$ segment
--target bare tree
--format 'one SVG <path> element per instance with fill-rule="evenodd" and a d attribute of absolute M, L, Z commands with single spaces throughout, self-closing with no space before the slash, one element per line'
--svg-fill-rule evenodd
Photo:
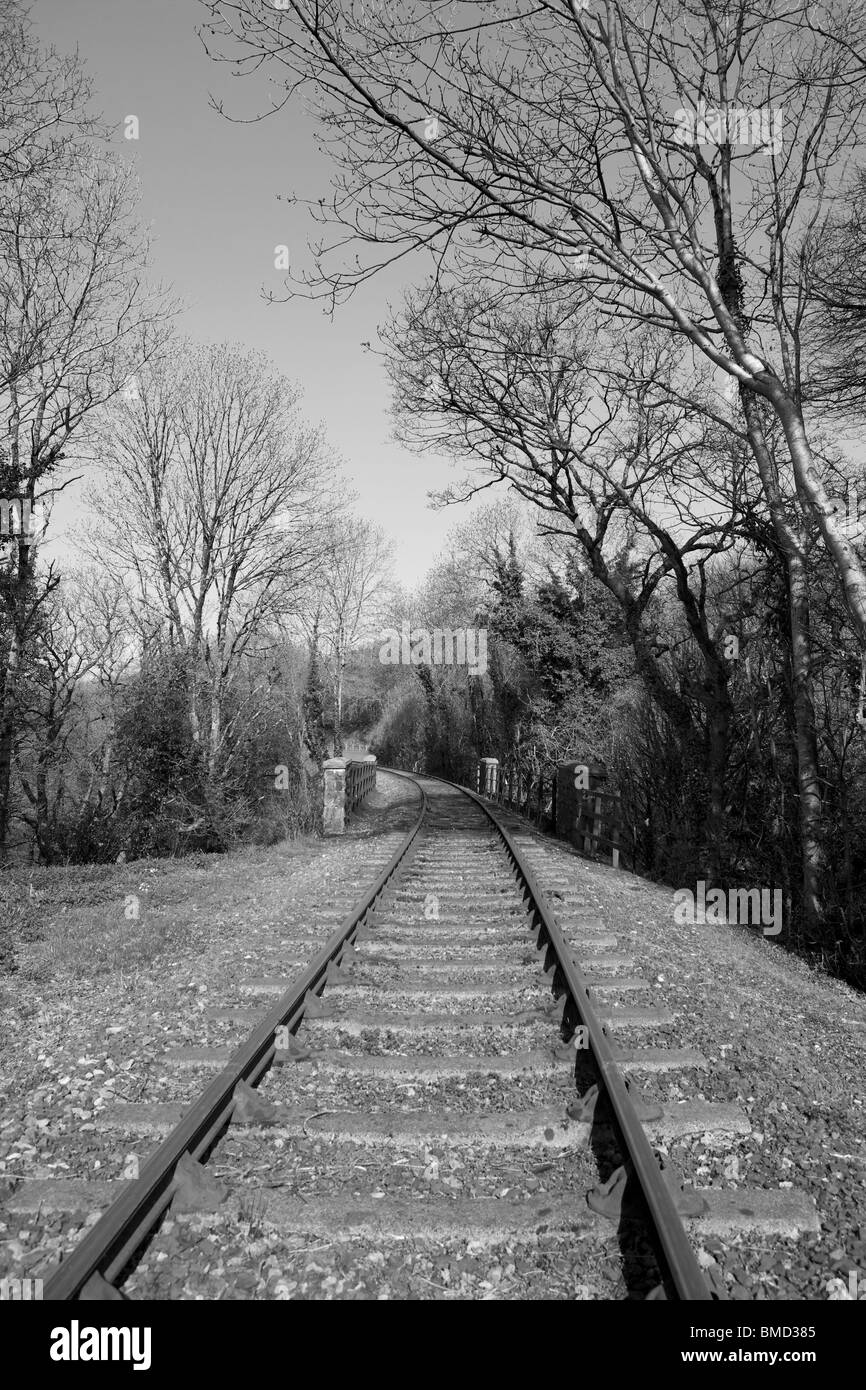
<path fill-rule="evenodd" d="M 278 112 L 304 87 L 314 89 L 338 174 L 334 197 L 320 215 L 337 230 L 318 255 L 310 287 L 336 301 L 377 270 L 422 248 L 506 278 L 528 262 L 546 279 L 585 279 L 612 316 L 656 324 L 681 338 L 740 393 L 761 482 L 767 481 L 759 406 L 765 404 L 783 432 L 796 486 L 787 497 L 767 496 L 774 522 L 782 531 L 801 515 L 816 525 L 836 569 L 860 646 L 866 650 L 866 567 L 845 533 L 817 464 L 801 402 L 809 295 L 801 269 L 802 252 L 817 222 L 844 192 L 846 165 L 862 134 L 866 93 L 863 57 L 856 47 L 856 15 L 845 5 L 796 3 L 780 12 L 775 0 L 661 0 L 650 8 L 634 0 L 514 0 L 496 6 L 404 3 L 399 9 L 290 0 L 276 9 L 257 0 L 201 0 L 210 16 L 204 36 L 212 54 L 239 63 L 240 74 L 264 70 L 283 79 Z"/>
<path fill-rule="evenodd" d="M 697 749 L 707 768 L 708 798 L 703 839 L 710 873 L 720 873 L 733 707 L 729 687 L 732 669 L 714 576 L 724 555 L 743 553 L 746 521 L 757 507 L 765 545 L 774 533 L 763 497 L 749 492 L 748 440 L 741 416 L 721 404 L 658 331 L 644 329 L 621 342 L 580 294 L 536 295 L 530 307 L 523 295 L 477 285 L 461 290 L 450 284 L 411 295 L 406 311 L 385 333 L 403 443 L 425 450 L 448 451 L 476 466 L 465 482 L 446 492 L 444 501 L 465 498 L 499 480 L 506 482 L 542 513 L 545 529 L 572 537 L 580 545 L 592 574 L 608 589 L 621 609 L 639 673 L 661 709 L 688 746 Z M 788 565 L 805 910 L 810 923 L 820 920 L 822 853 L 820 781 L 808 658 L 808 592 Z M 658 598 L 666 592 L 678 604 L 700 663 L 701 680 L 686 679 L 657 623 Z M 778 476 L 777 452 L 768 446 L 768 464 Z"/>
<path fill-rule="evenodd" d="M 78 823 L 105 800 L 110 778 L 114 733 L 114 707 L 120 681 L 132 662 L 133 653 L 123 593 L 106 585 L 104 575 L 83 574 L 66 576 L 63 584 L 44 608 L 38 652 L 27 683 L 22 722 L 24 727 L 17 762 L 18 777 L 29 809 L 22 814 L 23 821 L 31 827 L 41 861 L 54 862 L 63 849 L 58 842 L 58 827 L 65 810 L 74 806 Z M 99 723 L 101 735 L 94 738 L 94 723 Z M 97 707 L 107 697 L 107 708 Z M 117 811 L 117 796 L 111 809 Z"/>
<path fill-rule="evenodd" d="M 78 571 L 71 580 L 64 575 L 63 593 L 66 606 L 78 615 L 82 642 L 90 660 L 88 673 L 94 687 L 87 713 L 86 744 L 90 766 L 81 801 L 82 814 L 91 809 L 104 815 L 115 815 L 125 795 L 125 785 L 116 785 L 114 777 L 115 747 L 119 704 L 125 681 L 133 669 L 141 651 L 141 633 L 135 621 L 134 609 L 125 588 L 100 566 Z"/>
<path fill-rule="evenodd" d="M 335 520 L 330 530 L 324 567 L 317 586 L 321 607 L 317 615 L 318 636 L 331 655 L 333 665 L 334 755 L 341 755 L 343 748 L 342 731 L 345 670 L 348 657 L 353 647 L 367 636 L 380 615 L 381 604 L 388 590 L 392 561 L 392 546 L 382 529 L 363 519 L 343 515 Z"/>
<path fill-rule="evenodd" d="M 42 48 L 35 38 L 24 0 L 2 0 L 0 7 L 0 188 L 10 185 L 16 194 L 24 181 L 46 175 L 57 180 L 74 169 L 74 156 L 82 139 L 101 133 L 99 124 L 86 113 L 92 89 L 77 55 L 61 55 L 54 47 Z M 5 206 L 0 208 L 0 219 L 5 215 Z"/>
<path fill-rule="evenodd" d="M 177 648 L 187 656 L 190 725 L 209 775 L 217 771 L 230 731 L 224 721 L 226 696 L 239 663 L 252 639 L 265 627 L 297 613 L 323 562 L 326 511 L 331 468 L 320 433 L 304 425 L 298 413 L 299 390 L 277 374 L 263 356 L 229 345 L 203 349 L 181 345 L 138 377 L 137 391 L 115 405 L 102 424 L 101 445 L 105 473 L 100 494 L 91 501 L 104 512 L 93 541 L 115 574 L 134 579 L 144 612 L 166 629 Z"/>
<path fill-rule="evenodd" d="M 804 256 L 804 270 L 809 277 L 816 305 L 811 315 L 811 327 L 818 345 L 813 372 L 805 387 L 808 398 L 850 417 L 862 418 L 866 410 L 866 367 L 863 362 L 866 351 L 866 172 L 861 170 L 845 207 L 816 231 L 808 255 Z"/>
<path fill-rule="evenodd" d="M 8 72 L 19 56 L 24 60 L 24 86 L 13 97 L 0 97 L 10 124 L 4 132 L 0 160 L 3 211 L 0 215 L 0 411 L 6 436 L 0 463 L 0 492 L 6 517 L 19 517 L 0 538 L 0 858 L 5 854 L 9 824 L 9 789 L 19 707 L 17 688 L 23 657 L 38 628 L 41 608 L 59 581 L 53 566 L 42 572 L 37 558 L 46 523 L 28 529 L 22 516 L 39 510 L 63 486 L 62 467 L 74 448 L 86 452 L 87 432 L 95 410 L 115 395 L 134 365 L 147 357 L 170 309 L 162 295 L 145 288 L 147 245 L 135 221 L 136 191 L 131 172 L 93 137 L 93 124 L 82 105 L 88 92 L 77 60 L 62 60 L 39 49 L 24 28 L 0 27 L 0 61 Z"/>

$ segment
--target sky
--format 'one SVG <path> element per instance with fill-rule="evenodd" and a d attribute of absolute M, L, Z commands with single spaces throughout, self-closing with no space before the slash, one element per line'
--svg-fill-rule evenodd
<path fill-rule="evenodd" d="M 264 84 L 230 77 L 229 65 L 212 62 L 195 31 L 207 14 L 197 0 L 34 0 L 31 13 L 41 39 L 63 51 L 79 50 L 94 85 L 94 107 L 117 131 L 118 142 L 133 156 L 142 188 L 141 216 L 153 234 L 152 276 L 172 286 L 186 306 L 178 330 L 201 342 L 231 340 L 267 353 L 279 370 L 302 387 L 306 418 L 323 425 L 335 453 L 344 460 L 347 490 L 358 493 L 357 510 L 380 524 L 395 541 L 396 577 L 409 587 L 425 574 L 453 524 L 466 520 L 467 508 L 431 511 L 426 494 L 451 482 L 456 474 L 447 460 L 413 456 L 391 439 L 390 389 L 382 364 L 360 345 L 367 340 L 376 346 L 377 328 L 411 281 L 405 270 L 375 278 L 329 319 L 321 304 L 303 300 L 267 305 L 261 287 L 281 291 L 284 276 L 274 268 L 274 247 L 286 244 L 294 267 L 308 261 L 308 244 L 318 232 L 306 210 L 277 200 L 278 193 L 318 199 L 328 194 L 333 165 L 314 145 L 315 121 L 297 101 L 290 111 L 257 123 L 232 124 L 209 107 L 209 94 L 223 95 L 231 112 L 250 117 L 259 110 Z M 52 518 L 52 530 L 68 536 L 83 516 L 83 483 L 62 494 Z M 138 140 L 124 139 L 126 116 L 138 117 Z M 421 280 L 425 266 L 416 260 L 410 274 Z"/>

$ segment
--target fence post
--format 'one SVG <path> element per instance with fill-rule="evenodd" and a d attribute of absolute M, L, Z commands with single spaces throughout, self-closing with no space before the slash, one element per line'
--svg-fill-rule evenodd
<path fill-rule="evenodd" d="M 594 809 L 592 835 L 592 853 L 596 854 L 599 841 L 602 829 L 602 822 L 601 809 L 602 803 L 600 795 L 594 796 Z"/>

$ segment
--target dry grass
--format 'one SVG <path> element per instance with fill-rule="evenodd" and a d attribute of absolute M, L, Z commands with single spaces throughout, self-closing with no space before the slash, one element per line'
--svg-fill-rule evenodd
<path fill-rule="evenodd" d="M 117 975 L 122 985 L 169 947 L 182 946 L 190 930 L 211 915 L 218 916 L 229 890 L 235 909 L 258 892 L 259 876 L 274 873 L 275 848 L 254 846 L 225 855 L 200 854 L 181 859 L 148 859 L 120 865 L 9 868 L 0 877 L 0 974 L 42 982 L 60 978 L 78 979 Z M 314 857 L 321 842 L 312 836 L 280 844 L 278 864 L 301 864 Z"/>

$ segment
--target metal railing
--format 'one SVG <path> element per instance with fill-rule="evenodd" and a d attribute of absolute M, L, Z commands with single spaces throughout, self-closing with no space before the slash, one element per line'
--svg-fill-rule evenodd
<path fill-rule="evenodd" d="M 519 770 L 509 769 L 500 770 L 496 779 L 496 790 L 492 799 L 500 805 L 516 811 L 537 825 L 539 829 L 554 830 L 556 823 L 556 804 L 557 788 L 556 767 L 549 771 L 534 775 Z"/>
<path fill-rule="evenodd" d="M 360 803 L 376 786 L 377 761 L 373 755 L 368 755 L 361 759 L 347 761 L 346 769 L 345 811 L 347 819 Z"/>

